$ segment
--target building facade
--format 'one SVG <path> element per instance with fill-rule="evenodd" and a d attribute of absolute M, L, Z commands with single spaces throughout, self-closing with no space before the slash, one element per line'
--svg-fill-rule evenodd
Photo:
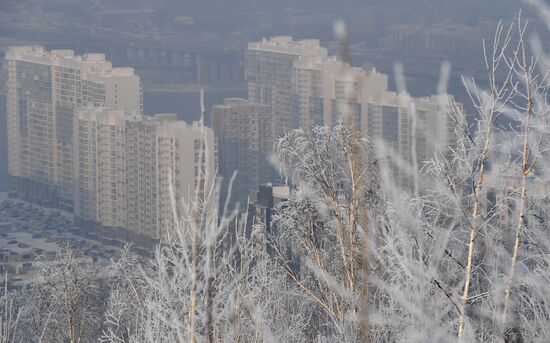
<path fill-rule="evenodd" d="M 213 193 L 216 162 L 216 149 L 213 131 L 196 123 L 190 124 L 178 120 L 174 114 L 161 114 L 150 117 L 143 115 L 142 90 L 139 78 L 131 68 L 113 68 L 103 54 L 86 54 L 78 57 L 71 50 L 54 50 L 49 52 L 40 47 L 10 47 L 6 53 L 7 84 L 8 166 L 12 189 L 18 197 L 74 212 L 77 221 L 109 228 L 124 228 L 131 232 L 166 242 L 173 235 L 177 219 L 173 213 L 182 214 L 182 205 L 188 201 L 203 201 L 214 210 L 216 204 L 206 195 Z"/>
<path fill-rule="evenodd" d="M 78 152 L 75 167 L 76 182 L 75 187 L 75 214 L 81 221 L 99 224 L 106 228 L 124 228 L 133 233 L 158 240 L 167 241 L 173 236 L 177 220 L 174 216 L 174 210 L 181 215 L 183 202 L 194 201 L 197 193 L 201 202 L 204 198 L 205 191 L 203 187 L 213 187 L 214 181 L 215 161 L 216 157 L 213 131 L 196 123 L 190 125 L 178 120 L 174 114 L 159 114 L 152 117 L 144 116 L 134 111 L 108 110 L 101 108 L 88 107 L 79 111 L 77 135 L 75 146 Z"/>
<path fill-rule="evenodd" d="M 265 104 L 270 107 L 273 124 L 273 139 L 281 138 L 287 131 L 300 127 L 300 112 L 299 87 L 304 84 L 299 82 L 298 64 L 303 63 L 307 60 L 314 60 L 320 62 L 327 58 L 327 49 L 320 46 L 320 42 L 316 40 L 308 40 L 294 41 L 292 37 L 282 36 L 259 42 L 249 43 L 246 53 L 245 78 L 248 84 L 248 100 L 257 103 Z M 311 75 L 314 79 L 317 75 Z"/>
<path fill-rule="evenodd" d="M 374 143 L 382 146 L 393 177 L 404 187 L 412 187 L 410 166 L 419 168 L 436 153 L 446 153 L 455 141 L 454 125 L 449 113 L 453 110 L 461 110 L 461 105 L 455 103 L 451 96 L 444 95 L 416 98 L 404 93 L 398 94 L 388 89 L 388 76 L 371 69 L 353 67 L 327 54 L 326 49 L 322 48 L 317 40 L 297 40 L 284 36 L 249 44 L 246 56 L 246 79 L 248 83 L 249 100 L 268 105 L 271 112 L 273 144 L 289 130 L 300 128 L 311 134 L 311 127 L 321 125 L 334 126 L 340 123 L 352 123 Z"/>
<path fill-rule="evenodd" d="M 74 151 L 73 147 L 76 112 L 82 105 L 105 106 L 110 109 L 124 109 L 142 112 L 142 95 L 139 77 L 135 74 L 132 68 L 113 68 L 103 54 L 87 54 L 77 57 L 72 50 L 53 50 L 49 52 L 38 46 L 29 47 L 10 47 L 5 54 L 5 66 L 8 76 L 7 89 L 8 165 L 11 189 L 23 198 L 43 203 L 49 206 L 72 210 L 74 206 L 73 192 L 74 176 Z"/>
<path fill-rule="evenodd" d="M 449 153 L 451 148 L 456 145 L 455 127 L 448 111 L 453 110 L 462 110 L 461 105 L 455 103 L 450 95 L 440 95 L 418 98 L 413 98 L 406 94 L 398 94 L 391 92 L 386 92 L 383 98 L 361 104 L 360 126 L 375 146 L 382 148 L 381 155 L 387 157 L 384 162 L 396 183 L 402 188 L 414 189 L 414 174 L 425 167 L 425 163 L 437 155 L 443 156 Z"/>
<path fill-rule="evenodd" d="M 212 126 L 217 140 L 218 150 L 218 173 L 223 179 L 220 201 L 224 202 L 227 196 L 230 181 L 234 173 L 238 172 L 232 186 L 231 201 L 239 201 L 242 210 L 246 209 L 251 194 L 257 190 L 258 185 L 270 181 L 273 177 L 275 170 L 269 163 L 269 158 L 273 151 L 271 132 L 270 108 L 266 105 L 254 103 L 243 99 L 232 98 L 225 99 L 223 104 L 214 106 L 212 113 Z"/>
<path fill-rule="evenodd" d="M 216 166 L 216 149 L 213 130 L 195 123 L 190 125 L 176 119 L 176 114 L 161 114 L 138 121 L 127 121 L 127 216 L 127 227 L 132 231 L 161 240 L 170 240 L 176 224 L 175 212 L 181 214 L 183 204 L 199 200 L 207 210 L 215 212 L 215 199 L 214 182 Z"/>
<path fill-rule="evenodd" d="M 75 123 L 75 137 L 74 141 L 75 153 L 74 173 L 75 177 L 74 193 L 75 205 L 74 213 L 81 221 L 99 223 L 107 227 L 127 227 L 126 209 L 127 201 L 127 170 L 126 166 L 127 154 L 127 121 L 141 120 L 143 116 L 135 111 L 108 110 L 104 107 L 96 107 L 90 106 L 79 109 Z"/>

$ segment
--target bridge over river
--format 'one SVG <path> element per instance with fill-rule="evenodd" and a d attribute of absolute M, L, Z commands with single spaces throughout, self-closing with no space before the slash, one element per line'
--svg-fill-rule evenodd
<path fill-rule="evenodd" d="M 63 31 L 0 25 L 0 32 L 5 42 L 0 48 L 4 49 L 15 41 L 18 45 L 27 44 L 37 44 L 42 45 L 48 49 L 72 49 L 78 54 L 90 52 L 98 52 L 106 54 L 107 58 L 116 66 L 130 66 L 135 68 L 146 83 L 185 84 L 197 84 L 215 88 L 233 87 L 243 82 L 244 51 L 240 49 L 230 50 L 216 43 L 212 43 L 160 40 L 155 40 L 136 35 L 125 37 L 115 32 L 110 35 L 104 32 L 100 34 L 92 34 L 81 28 L 72 32 Z"/>

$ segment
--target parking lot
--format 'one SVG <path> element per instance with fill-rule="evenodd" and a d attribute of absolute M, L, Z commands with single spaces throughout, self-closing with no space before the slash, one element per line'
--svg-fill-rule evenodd
<path fill-rule="evenodd" d="M 76 256 L 84 263 L 96 262 L 104 266 L 120 251 L 122 243 L 118 242 L 111 244 L 98 240 L 95 234 L 89 233 L 74 226 L 71 215 L 57 210 L 48 209 L 5 197 L 0 197 L 0 272 L 8 278 L 9 287 L 19 287 L 33 275 L 33 267 L 37 260 L 50 261 L 56 258 L 58 252 L 65 248 L 70 247 Z"/>

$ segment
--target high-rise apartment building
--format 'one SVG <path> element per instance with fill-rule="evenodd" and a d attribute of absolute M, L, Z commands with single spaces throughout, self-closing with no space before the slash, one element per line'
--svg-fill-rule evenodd
<path fill-rule="evenodd" d="M 274 170 L 270 165 L 268 160 L 272 151 L 272 126 L 271 115 L 269 106 L 251 102 L 243 99 L 232 98 L 224 100 L 223 104 L 214 106 L 212 113 L 212 126 L 217 139 L 218 151 L 218 172 L 223 178 L 221 197 L 221 202 L 225 201 L 230 180 L 234 172 L 238 172 L 232 187 L 231 201 L 239 201 L 242 210 L 246 208 L 249 196 L 257 190 L 258 185 L 269 181 L 273 178 Z"/>
<path fill-rule="evenodd" d="M 175 229 L 174 207 L 179 214 L 183 201 L 194 201 L 196 188 L 200 201 L 204 199 L 203 186 L 212 187 L 214 179 L 216 154 L 213 130 L 195 124 L 190 125 L 178 120 L 174 114 L 160 114 L 153 117 L 142 116 L 135 111 L 108 110 L 104 107 L 88 107 L 80 110 L 78 114 L 75 143 L 76 156 L 75 163 L 75 214 L 79 220 L 99 224 L 104 227 L 125 228 L 134 233 L 159 240 L 168 240 Z"/>
<path fill-rule="evenodd" d="M 337 75 L 333 76 L 331 80 L 331 86 L 333 89 L 332 97 L 330 103 L 330 125 L 333 126 L 340 122 L 345 122 L 348 118 L 353 117 L 359 129 L 361 115 L 364 104 L 371 102 L 375 103 L 383 99 L 388 91 L 388 76 L 377 72 L 374 70 L 367 70 L 362 68 L 352 67 L 346 64 L 343 64 Z"/>
<path fill-rule="evenodd" d="M 79 220 L 94 223 L 98 223 L 107 227 L 126 227 L 127 220 L 126 216 L 127 172 L 126 163 L 127 157 L 126 122 L 141 120 L 142 116 L 136 111 L 108 110 L 104 107 L 87 106 L 78 110 L 75 125 L 74 147 L 75 151 L 74 166 L 75 170 L 74 199 L 75 206 L 74 211 Z"/>
<path fill-rule="evenodd" d="M 273 140 L 280 138 L 288 131 L 299 127 L 308 130 L 313 126 L 326 125 L 333 125 L 339 120 L 338 102 L 351 100 L 345 97 L 343 85 L 347 83 L 354 83 L 357 91 L 359 84 L 364 85 L 356 96 L 364 99 L 378 96 L 387 90 L 388 81 L 387 76 L 376 71 L 350 67 L 333 56 L 328 56 L 326 48 L 321 47 L 318 40 L 304 40 L 294 41 L 292 37 L 282 36 L 259 42 L 249 43 L 246 58 L 245 77 L 248 83 L 248 97 L 249 101 L 270 105 L 273 124 Z"/>
<path fill-rule="evenodd" d="M 397 94 L 393 92 L 386 92 L 383 98 L 361 104 L 360 128 L 366 133 L 373 143 L 382 143 L 393 178 L 400 186 L 413 189 L 411 172 L 406 166 L 422 169 L 424 163 L 432 158 L 437 154 L 445 154 L 449 152 L 451 147 L 456 144 L 455 128 L 449 114 L 450 106 L 458 106 L 458 110 L 462 110 L 460 104 L 455 104 L 451 96 L 447 95 L 441 95 L 418 98 L 413 98 L 406 94 Z"/>
<path fill-rule="evenodd" d="M 454 144 L 454 127 L 449 115 L 450 106 L 457 105 L 460 111 L 461 104 L 455 104 L 451 96 L 443 95 L 420 98 L 414 98 L 407 94 L 397 94 L 388 90 L 388 76 L 373 70 L 354 67 L 340 61 L 336 57 L 327 55 L 326 49 L 322 48 L 317 40 L 307 40 L 295 41 L 290 37 L 275 37 L 261 42 L 249 43 L 246 55 L 246 79 L 248 83 L 249 100 L 270 106 L 272 125 L 272 145 L 289 130 L 300 127 L 310 133 L 311 126 L 322 125 L 333 126 L 340 122 L 345 122 L 352 118 L 356 128 L 367 134 L 373 142 L 383 142 L 388 156 L 392 154 L 391 171 L 400 185 L 410 186 L 411 181 L 405 168 L 400 168 L 397 160 L 419 167 L 437 151 L 444 152 Z"/>
<path fill-rule="evenodd" d="M 394 179 L 400 186 L 412 189 L 413 178 L 411 172 L 414 165 L 418 170 L 437 153 L 447 153 L 456 142 L 454 123 L 451 119 L 450 112 L 455 105 L 461 111 L 461 105 L 455 103 L 451 95 L 438 95 L 426 97 L 413 97 L 406 93 L 397 93 L 388 90 L 387 76 L 373 71 L 356 68 L 349 68 L 334 80 L 335 94 L 331 104 L 332 108 L 332 126 L 353 118 L 355 127 L 361 132 L 367 135 L 371 142 L 384 150 L 379 152 L 385 154 L 388 165 Z"/>
<path fill-rule="evenodd" d="M 259 42 L 249 43 L 246 55 L 245 78 L 248 83 L 248 100 L 270 106 L 273 120 L 273 138 L 276 139 L 283 136 L 287 131 L 300 127 L 299 90 L 300 84 L 298 70 L 298 64 L 309 60 L 321 62 L 327 58 L 327 49 L 320 46 L 320 42 L 316 40 L 308 40 L 294 41 L 291 37 L 281 36 Z M 316 78 L 316 74 L 310 77 Z"/>
<path fill-rule="evenodd" d="M 412 187 L 411 171 L 410 167 L 414 165 L 421 169 L 424 162 L 430 159 L 437 153 L 446 153 L 456 142 L 454 123 L 451 119 L 450 112 L 452 107 L 457 106 L 461 111 L 461 105 L 455 103 L 451 95 L 438 95 L 426 97 L 413 97 L 406 93 L 397 93 L 388 90 L 387 76 L 374 71 L 357 68 L 348 68 L 341 75 L 336 77 L 334 81 L 335 92 L 332 101 L 332 126 L 353 118 L 355 127 L 361 132 L 366 134 L 373 143 L 384 149 L 392 175 L 401 187 Z"/>
<path fill-rule="evenodd" d="M 299 60 L 296 64 L 297 83 L 298 109 L 299 127 L 307 130 L 314 126 L 321 126 L 330 123 L 331 113 L 330 102 L 334 95 L 334 79 L 341 73 L 343 66 L 335 57 L 328 58 L 307 58 Z"/>
<path fill-rule="evenodd" d="M 183 201 L 194 198 L 204 201 L 205 189 L 214 185 L 216 150 L 213 131 L 196 123 L 189 125 L 169 113 L 148 117 L 142 115 L 142 92 L 139 78 L 131 68 L 113 68 L 103 54 L 87 54 L 77 57 L 71 50 L 55 50 L 48 52 L 40 47 L 12 47 L 5 53 L 8 82 L 7 108 L 8 116 L 8 163 L 14 191 L 24 198 L 73 211 L 78 221 L 98 224 L 107 228 L 125 228 L 132 232 L 160 240 L 168 240 L 175 228 L 174 205 L 180 214 Z M 205 204 L 215 209 L 214 201 Z"/>
<path fill-rule="evenodd" d="M 0 94 L 0 192 L 4 192 L 8 190 L 8 177 L 7 154 L 7 118 L 6 111 L 5 98 L 3 94 Z"/>
<path fill-rule="evenodd" d="M 172 114 L 163 114 L 143 120 L 127 122 L 126 158 L 127 178 L 127 216 L 127 226 L 130 230 L 161 240 L 169 239 L 175 224 L 174 209 L 180 214 L 183 201 L 206 201 L 207 210 L 215 211 L 215 199 L 207 196 L 213 186 L 216 164 L 216 149 L 213 130 L 202 126 L 195 122 L 191 126 L 179 120 Z M 215 191 L 211 195 L 215 197 Z"/>
<path fill-rule="evenodd" d="M 10 47 L 5 54 L 5 65 L 8 77 L 7 86 L 8 166 L 11 188 L 22 197 L 69 210 L 73 209 L 74 161 L 74 124 L 77 110 L 86 105 L 105 106 L 109 109 L 124 109 L 142 112 L 142 95 L 139 77 L 135 74 L 132 68 L 113 68 L 103 54 L 87 54 L 77 57 L 72 50 L 54 50 L 47 52 L 41 47 Z"/>

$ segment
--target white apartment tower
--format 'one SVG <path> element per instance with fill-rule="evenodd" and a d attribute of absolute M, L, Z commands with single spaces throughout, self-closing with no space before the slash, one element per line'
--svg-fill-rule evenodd
<path fill-rule="evenodd" d="M 439 95 L 427 97 L 413 98 L 407 94 L 397 94 L 393 92 L 388 92 L 376 101 L 368 101 L 361 104 L 360 128 L 366 133 L 373 143 L 382 145 L 388 158 L 386 160 L 396 182 L 402 187 L 413 189 L 413 179 L 406 167 L 397 165 L 404 164 L 410 167 L 414 166 L 418 169 L 423 169 L 424 163 L 438 154 L 447 154 L 456 143 L 455 126 L 449 115 L 450 107 L 457 106 L 456 110 L 462 110 L 461 105 L 455 103 L 450 95 Z"/>
<path fill-rule="evenodd" d="M 139 78 L 131 68 L 113 68 L 103 54 L 87 54 L 77 57 L 72 50 L 55 50 L 48 52 L 40 47 L 10 47 L 6 53 L 5 64 L 8 74 L 8 166 L 13 188 L 23 198 L 74 211 L 77 220 L 114 228 L 124 228 L 147 237 L 163 240 L 168 239 L 175 226 L 173 205 L 180 211 L 180 204 L 195 195 L 195 189 L 200 189 L 198 198 L 204 198 L 202 186 L 210 187 L 214 184 L 216 149 L 213 130 L 194 124 L 190 125 L 178 120 L 174 114 L 164 114 L 148 117 L 142 115 L 142 91 Z"/>
<path fill-rule="evenodd" d="M 283 136 L 287 131 L 300 127 L 300 105 L 299 94 L 303 85 L 300 81 L 300 75 L 298 71 L 298 65 L 307 61 L 314 61 L 321 62 L 327 58 L 327 49 L 320 46 L 320 42 L 316 40 L 308 40 L 294 41 L 291 37 L 281 36 L 259 42 L 249 43 L 246 54 L 245 78 L 248 83 L 248 100 L 270 106 L 272 115 L 273 127 L 273 139 L 277 139 Z M 317 85 L 319 74 L 312 73 L 313 85 Z M 314 92 L 314 97 L 319 98 L 320 92 Z"/>
<path fill-rule="evenodd" d="M 8 169 L 12 189 L 22 197 L 41 202 L 47 201 L 47 205 L 73 210 L 73 200 L 74 171 L 74 126 L 77 110 L 86 105 L 105 106 L 109 109 L 126 109 L 142 113 L 142 97 L 140 81 L 132 68 L 113 68 L 103 54 L 87 54 L 77 57 L 72 50 L 54 50 L 47 52 L 41 47 L 33 46 L 9 47 L 5 55 L 5 65 L 8 77 L 7 97 L 8 153 Z"/>
<path fill-rule="evenodd" d="M 108 110 L 104 107 L 87 106 L 78 110 L 74 130 L 75 134 L 74 141 L 75 156 L 74 163 L 75 172 L 74 197 L 74 213 L 79 220 L 92 223 L 99 223 L 106 227 L 126 227 L 127 220 L 126 215 L 127 174 L 126 161 L 127 154 L 126 133 L 126 122 L 130 120 L 140 120 L 143 116 L 135 111 Z"/>
<path fill-rule="evenodd" d="M 205 195 L 203 190 L 213 186 L 216 164 L 216 150 L 213 129 L 201 126 L 196 122 L 190 125 L 178 120 L 174 114 L 160 114 L 153 117 L 147 117 L 143 120 L 131 120 L 126 122 L 126 167 L 127 171 L 126 194 L 126 225 L 129 230 L 157 239 L 167 241 L 172 235 L 175 227 L 174 208 L 180 214 L 183 202 L 194 201 L 197 193 L 200 201 L 204 201 Z M 210 199 L 209 206 L 213 206 L 214 199 Z"/>
<path fill-rule="evenodd" d="M 295 41 L 290 37 L 273 37 L 273 38 L 249 44 L 246 54 L 246 69 L 245 74 L 248 85 L 249 100 L 270 106 L 272 126 L 272 145 L 289 130 L 300 127 L 308 132 L 312 126 L 325 125 L 332 126 L 352 118 L 356 127 L 368 135 L 372 142 L 384 143 L 388 156 L 392 155 L 403 162 L 420 166 L 437 152 L 445 153 L 455 143 L 453 123 L 449 115 L 450 107 L 456 105 L 461 111 L 461 104 L 456 104 L 450 95 L 442 95 L 420 98 L 414 98 L 407 94 L 397 94 L 388 90 L 388 76 L 375 71 L 351 66 L 338 60 L 335 56 L 327 56 L 327 50 L 321 47 L 318 40 L 305 40 Z M 410 186 L 411 181 L 404 169 L 398 167 L 399 162 L 391 165 L 392 174 L 400 184 L 406 187 Z"/>
<path fill-rule="evenodd" d="M 335 56 L 328 56 L 326 48 L 321 47 L 318 40 L 304 40 L 294 41 L 292 37 L 282 36 L 259 42 L 249 43 L 246 55 L 245 77 L 248 83 L 248 100 L 270 106 L 272 115 L 273 143 L 288 131 L 299 127 L 308 131 L 312 126 L 327 125 L 334 125 L 338 120 L 337 102 L 342 98 L 340 83 L 345 82 L 360 83 L 364 85 L 361 92 L 358 96 L 371 98 L 387 91 L 388 77 L 373 70 L 354 68 L 338 60 Z"/>
<path fill-rule="evenodd" d="M 334 97 L 332 101 L 332 125 L 353 118 L 355 127 L 366 135 L 377 148 L 382 148 L 385 155 L 384 161 L 388 164 L 391 175 L 397 184 L 404 188 L 413 189 L 413 179 L 410 172 L 415 165 L 418 170 L 422 168 L 425 162 L 432 158 L 438 153 L 448 153 L 450 148 L 456 143 L 454 124 L 450 116 L 451 108 L 455 106 L 461 111 L 461 105 L 455 103 L 451 95 L 439 95 L 427 97 L 413 97 L 406 93 L 397 93 L 388 90 L 387 76 L 368 69 L 349 67 L 334 79 Z"/>
<path fill-rule="evenodd" d="M 99 224 L 107 228 L 124 228 L 131 232 L 142 236 L 165 241 L 169 239 L 175 228 L 174 207 L 180 212 L 183 201 L 194 201 L 196 187 L 213 185 L 216 159 L 213 130 L 194 123 L 190 125 L 178 120 L 174 114 L 159 114 L 153 117 L 144 116 L 134 111 L 108 110 L 104 107 L 86 107 L 79 111 L 76 126 L 75 150 L 78 152 L 75 161 L 75 215 L 79 220 Z M 198 193 L 202 201 L 204 193 L 201 187 Z"/>

